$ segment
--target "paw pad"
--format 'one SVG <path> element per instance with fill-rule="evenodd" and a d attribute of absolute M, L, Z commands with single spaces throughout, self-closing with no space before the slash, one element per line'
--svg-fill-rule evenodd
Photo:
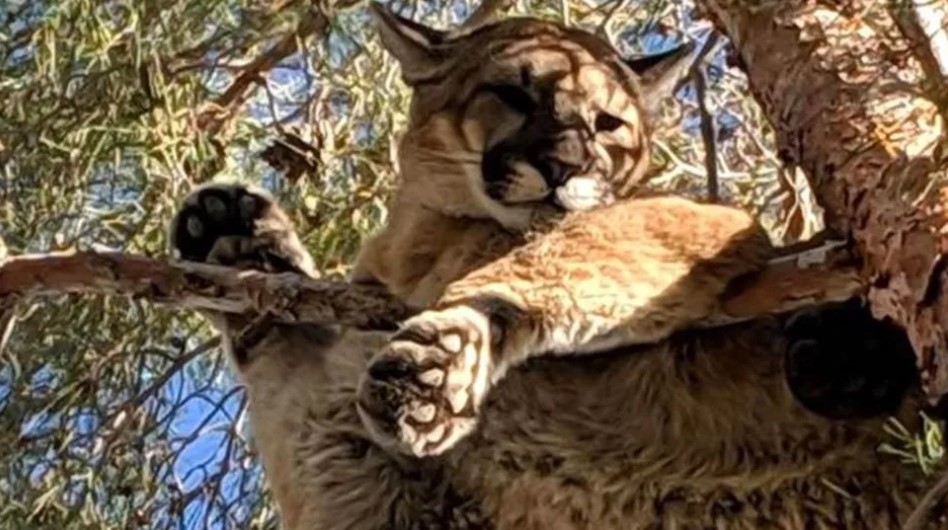
<path fill-rule="evenodd" d="M 360 389 L 360 408 L 369 429 L 381 441 L 417 456 L 427 456 L 439 454 L 449 449 L 476 427 L 479 409 L 490 387 L 490 378 L 493 368 L 489 343 L 489 322 L 486 316 L 471 308 L 461 306 L 441 311 L 426 312 L 407 321 L 388 346 L 370 364 Z"/>
<path fill-rule="evenodd" d="M 289 218 L 265 191 L 240 185 L 212 184 L 197 189 L 188 196 L 172 223 L 170 237 L 173 251 L 181 260 L 214 263 L 273 272 L 294 271 L 312 275 L 313 269 L 312 259 L 299 242 Z"/>

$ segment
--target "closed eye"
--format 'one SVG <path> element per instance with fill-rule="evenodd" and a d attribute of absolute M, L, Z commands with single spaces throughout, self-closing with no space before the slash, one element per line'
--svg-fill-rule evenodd
<path fill-rule="evenodd" d="M 607 113 L 599 113 L 596 117 L 594 125 L 596 132 L 610 132 L 614 131 L 623 125 L 624 122 L 619 118 Z"/>
<path fill-rule="evenodd" d="M 497 96 L 502 102 L 513 110 L 526 115 L 533 113 L 537 106 L 533 98 L 525 89 L 520 86 L 512 84 L 492 84 L 486 86 L 486 89 Z"/>

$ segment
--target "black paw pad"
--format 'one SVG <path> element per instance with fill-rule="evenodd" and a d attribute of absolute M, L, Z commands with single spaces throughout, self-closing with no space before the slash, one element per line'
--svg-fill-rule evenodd
<path fill-rule="evenodd" d="M 256 220 L 264 216 L 272 203 L 271 199 L 255 193 L 242 186 L 221 185 L 198 190 L 188 197 L 178 214 L 171 235 L 173 245 L 183 260 L 203 262 L 207 260 L 208 254 L 218 239 L 226 236 L 253 237 Z"/>
<path fill-rule="evenodd" d="M 785 357 L 786 380 L 793 396 L 805 408 L 819 415 L 834 419 L 865 419 L 894 413 L 918 378 L 914 352 L 904 331 L 893 323 L 874 319 L 866 306 L 858 299 L 794 314 L 785 322 L 785 335 L 787 342 Z"/>

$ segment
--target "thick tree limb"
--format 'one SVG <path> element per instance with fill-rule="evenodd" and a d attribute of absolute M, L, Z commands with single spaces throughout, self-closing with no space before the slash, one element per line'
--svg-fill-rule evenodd
<path fill-rule="evenodd" d="M 122 295 L 177 307 L 233 313 L 253 312 L 269 314 L 284 322 L 340 323 L 357 327 L 390 328 L 409 314 L 404 306 L 378 289 L 350 285 L 340 281 L 314 280 L 294 274 L 270 274 L 188 262 L 169 262 L 140 256 L 111 253 L 80 252 L 76 253 L 26 255 L 10 258 L 0 266 L 0 308 L 12 300 L 69 293 Z"/>
<path fill-rule="evenodd" d="M 938 396 L 948 390 L 948 262 L 943 255 L 948 248 L 948 164 L 944 158 L 945 124 L 937 106 L 924 91 L 925 79 L 913 47 L 898 29 L 883 1 L 851 0 L 836 2 L 797 0 L 750 2 L 743 0 L 703 0 L 702 4 L 732 40 L 748 74 L 752 91 L 776 129 L 780 155 L 787 164 L 799 166 L 807 173 L 833 227 L 850 230 L 864 262 L 872 309 L 877 316 L 889 316 L 905 327 L 917 351 L 930 393 Z"/>
<path fill-rule="evenodd" d="M 10 258 L 0 265 L 0 309 L 18 299 L 72 293 L 121 295 L 184 308 L 239 313 L 249 312 L 264 313 L 286 322 L 338 323 L 365 328 L 389 329 L 411 313 L 407 308 L 380 290 L 338 281 L 309 279 L 293 274 L 276 275 L 187 262 L 170 262 L 139 256 L 110 253 L 80 252 L 64 254 L 27 255 Z M 801 255 L 776 261 L 762 274 L 739 285 L 723 300 L 721 313 L 698 326 L 717 326 L 824 302 L 845 300 L 865 291 L 856 268 L 847 265 L 845 251 L 832 250 L 817 257 L 813 266 L 798 259 Z"/>

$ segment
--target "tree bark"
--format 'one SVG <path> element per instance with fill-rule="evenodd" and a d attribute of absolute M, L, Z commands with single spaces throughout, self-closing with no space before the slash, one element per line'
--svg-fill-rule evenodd
<path fill-rule="evenodd" d="M 863 275 L 870 286 L 868 297 L 876 317 L 889 316 L 906 328 L 917 353 L 926 385 L 933 397 L 945 394 L 948 387 L 948 264 L 943 256 L 948 246 L 948 166 L 943 155 L 945 122 L 936 102 L 940 96 L 926 94 L 927 83 L 917 53 L 885 6 L 900 4 L 873 0 L 702 0 L 703 7 L 732 41 L 750 81 L 751 89 L 775 128 L 781 158 L 789 165 L 801 167 L 807 174 L 832 226 L 851 233 L 864 263 Z"/>
<path fill-rule="evenodd" d="M 0 311 L 20 299 L 71 293 L 121 295 L 184 308 L 232 313 L 259 313 L 286 322 L 336 323 L 363 328 L 391 329 L 413 312 L 380 289 L 350 284 L 340 280 L 315 280 L 291 273 L 271 274 L 189 262 L 169 262 L 145 257 L 115 253 L 79 252 L 17 256 L 0 262 Z M 841 301 L 863 293 L 865 287 L 845 248 L 821 247 L 774 260 L 767 269 L 737 285 L 723 297 L 718 312 L 695 324 L 698 328 L 718 326 L 831 301 Z"/>
<path fill-rule="evenodd" d="M 361 328 L 392 329 L 411 312 L 405 306 L 378 288 L 353 285 L 337 280 L 315 280 L 294 273 L 271 274 L 189 262 L 168 262 L 147 257 L 114 253 L 78 252 L 29 255 L 8 258 L 5 262 L 0 262 L 0 310 L 20 299 L 71 293 L 120 295 L 183 308 L 234 313 L 252 313 L 267 314 L 278 320 L 291 323 L 304 322 L 347 325 Z"/>

